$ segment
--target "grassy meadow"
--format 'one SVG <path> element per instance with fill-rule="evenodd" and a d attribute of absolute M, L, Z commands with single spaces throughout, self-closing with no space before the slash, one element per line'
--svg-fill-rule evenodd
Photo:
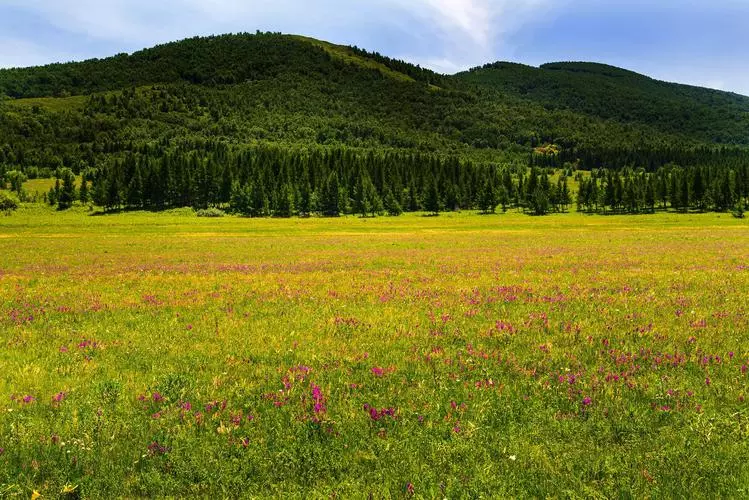
<path fill-rule="evenodd" d="M 0 218 L 0 497 L 138 497 L 142 496 L 403 498 L 408 497 L 746 497 L 749 493 L 749 250 L 748 223 L 723 214 L 616 216 L 555 215 L 542 218 L 519 215 L 444 214 L 438 217 L 295 219 L 196 218 L 191 211 L 96 216 L 77 208 L 60 214 L 38 205 Z"/>

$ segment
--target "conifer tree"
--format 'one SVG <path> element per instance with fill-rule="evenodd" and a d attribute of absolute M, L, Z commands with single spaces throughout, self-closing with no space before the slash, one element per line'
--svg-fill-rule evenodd
<path fill-rule="evenodd" d="M 81 185 L 79 189 L 79 193 L 78 197 L 82 204 L 87 204 L 90 200 L 90 193 L 89 189 L 88 182 L 84 175 L 81 179 Z"/>
<path fill-rule="evenodd" d="M 649 211 L 654 212 L 656 203 L 656 191 L 655 186 L 656 182 L 654 180 L 652 175 L 648 175 L 646 182 L 644 202 L 647 207 L 648 207 Z"/>
<path fill-rule="evenodd" d="M 126 199 L 127 205 L 134 207 L 141 207 L 143 203 L 143 181 L 141 171 L 139 166 L 137 166 L 134 171 L 133 175 L 129 182 L 127 190 Z"/>
<path fill-rule="evenodd" d="M 62 180 L 62 184 L 57 199 L 59 209 L 64 210 L 71 207 L 76 198 L 75 177 L 71 169 L 63 168 L 60 174 Z"/>
<path fill-rule="evenodd" d="M 434 215 L 438 215 L 441 209 L 439 195 L 436 178 L 432 177 L 426 183 L 425 190 L 424 209 Z"/>
<path fill-rule="evenodd" d="M 560 202 L 564 211 L 567 211 L 568 207 L 572 202 L 567 179 L 565 175 L 562 179 L 560 190 Z"/>
<path fill-rule="evenodd" d="M 383 202 L 384 208 L 388 215 L 393 216 L 397 216 L 401 215 L 402 211 L 402 207 L 389 188 L 387 188 Z"/>
<path fill-rule="evenodd" d="M 484 214 L 495 213 L 498 202 L 496 190 L 494 184 L 492 175 L 488 175 L 484 183 L 479 199 L 479 208 Z"/>
<path fill-rule="evenodd" d="M 329 175 L 326 181 L 321 202 L 323 215 L 331 217 L 335 217 L 339 216 L 341 212 L 340 201 L 340 192 L 338 174 L 334 171 L 329 174 Z"/>

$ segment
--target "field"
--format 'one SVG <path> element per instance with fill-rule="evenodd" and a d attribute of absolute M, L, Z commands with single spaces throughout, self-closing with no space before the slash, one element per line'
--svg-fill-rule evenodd
<path fill-rule="evenodd" d="M 428 497 L 746 497 L 749 493 L 749 319 L 749 233 L 746 222 L 717 214 L 622 216 L 558 215 L 540 218 L 519 215 L 445 214 L 435 217 L 256 220 L 239 218 L 199 219 L 187 212 L 93 216 L 78 210 L 59 214 L 37 206 L 0 219 L 0 496 L 87 497 L 139 496 Z"/>

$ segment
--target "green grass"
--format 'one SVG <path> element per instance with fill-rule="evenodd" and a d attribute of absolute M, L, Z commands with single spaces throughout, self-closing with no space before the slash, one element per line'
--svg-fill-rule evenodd
<path fill-rule="evenodd" d="M 8 101 L 11 105 L 20 107 L 29 108 L 37 107 L 55 112 L 68 111 L 75 111 L 80 110 L 86 105 L 87 96 L 72 96 L 70 97 L 55 97 L 33 98 L 15 99 Z"/>
<path fill-rule="evenodd" d="M 304 36 L 294 35 L 292 37 L 322 48 L 332 56 L 345 62 L 351 64 L 364 68 L 377 70 L 385 76 L 398 80 L 406 82 L 414 82 L 413 78 L 407 75 L 391 69 L 385 65 L 374 60 L 359 56 L 348 47 L 334 44 L 327 42 Z M 431 86 L 436 89 L 439 87 Z"/>
<path fill-rule="evenodd" d="M 746 222 L 715 214 L 620 216 L 557 215 L 539 218 L 513 214 L 481 216 L 472 213 L 368 219 L 200 219 L 185 211 L 95 216 L 79 208 L 59 214 L 37 205 L 0 218 L 0 364 L 0 494 L 59 496 L 67 484 L 85 497 L 160 496 L 407 497 L 409 483 L 419 497 L 744 497 L 749 486 L 746 403 L 749 350 L 746 294 L 749 289 L 749 233 Z"/>

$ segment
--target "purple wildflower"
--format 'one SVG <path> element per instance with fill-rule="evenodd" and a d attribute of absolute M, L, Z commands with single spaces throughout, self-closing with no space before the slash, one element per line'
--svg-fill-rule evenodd
<path fill-rule="evenodd" d="M 157 455 L 163 455 L 170 451 L 171 449 L 155 441 L 148 445 L 148 450 L 150 454 L 154 456 Z"/>
<path fill-rule="evenodd" d="M 243 417 L 241 409 L 239 412 L 232 414 L 231 419 L 231 424 L 237 427 L 241 425 L 242 419 Z"/>

